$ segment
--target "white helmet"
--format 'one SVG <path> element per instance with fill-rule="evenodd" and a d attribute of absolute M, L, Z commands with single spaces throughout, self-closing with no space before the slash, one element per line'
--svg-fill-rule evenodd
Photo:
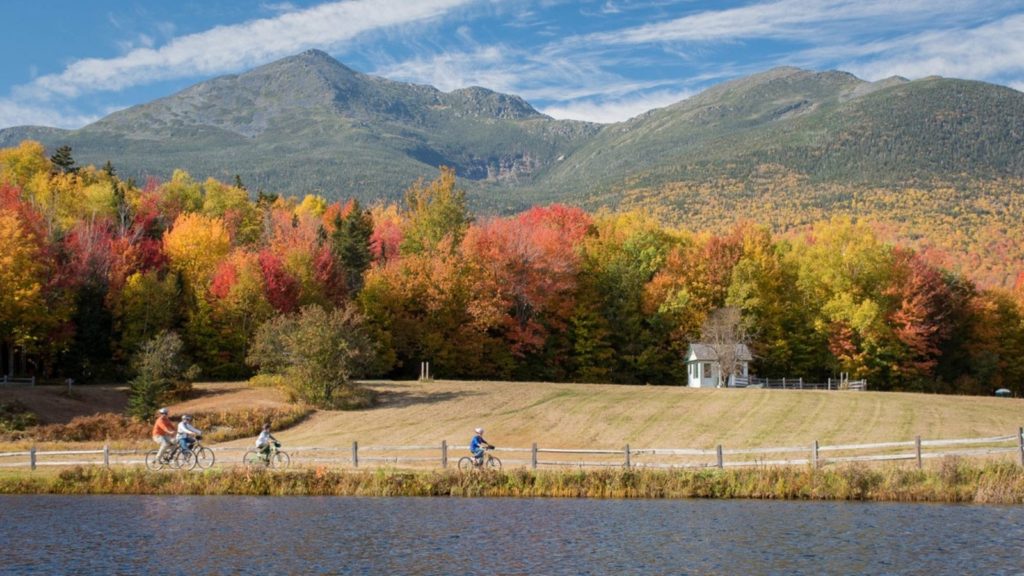
<path fill-rule="evenodd" d="M 474 429 L 475 433 L 481 435 L 484 433 L 484 429 L 479 427 Z"/>
<path fill-rule="evenodd" d="M 167 415 L 169 412 L 167 408 L 160 408 L 157 412 L 163 415 Z"/>

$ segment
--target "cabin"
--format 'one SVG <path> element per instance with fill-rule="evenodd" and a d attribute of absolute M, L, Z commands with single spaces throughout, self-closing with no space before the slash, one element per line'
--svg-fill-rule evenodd
<path fill-rule="evenodd" d="M 702 343 L 694 343 L 689 346 L 685 359 L 687 367 L 687 386 L 698 388 L 711 388 L 719 386 L 721 369 L 715 349 L 710 345 Z M 741 386 L 746 386 L 749 378 L 749 364 L 753 359 L 748 347 L 744 343 L 736 344 L 736 356 L 737 368 L 735 374 L 731 374 L 723 385 L 730 387 Z"/>

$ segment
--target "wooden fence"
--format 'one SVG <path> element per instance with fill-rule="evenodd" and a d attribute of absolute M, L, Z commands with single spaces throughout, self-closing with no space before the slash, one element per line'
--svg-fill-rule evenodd
<path fill-rule="evenodd" d="M 920 468 L 925 460 L 952 456 L 977 457 L 1013 454 L 1015 460 L 1024 466 L 1024 428 L 1019 428 L 1016 433 L 1003 436 L 959 439 L 923 439 L 919 436 L 909 441 L 855 444 L 821 445 L 816 441 L 802 446 L 754 448 L 727 448 L 720 445 L 713 448 L 636 448 L 626 445 L 620 449 L 586 449 L 542 448 L 536 442 L 527 448 L 500 448 L 495 451 L 507 467 L 550 468 L 585 468 L 618 467 L 655 469 L 798 465 L 820 466 L 850 462 L 912 461 Z M 360 446 L 357 441 L 346 447 L 284 447 L 294 466 L 305 467 L 327 465 L 356 468 L 368 466 L 389 466 L 443 468 L 454 466 L 460 456 L 468 455 L 468 446 L 452 445 L 443 440 L 440 444 L 403 446 L 383 445 Z M 104 445 L 102 449 L 82 450 L 0 452 L 0 467 L 22 467 L 96 465 L 108 466 L 142 465 L 149 449 L 117 450 Z M 242 454 L 251 447 L 212 447 L 215 453 L 217 467 L 241 466 Z"/>
<path fill-rule="evenodd" d="M 751 377 L 747 378 L 736 378 L 734 387 L 803 390 L 844 390 L 863 391 L 868 389 L 866 380 L 851 381 L 846 379 L 838 380 L 828 379 L 824 382 L 815 382 L 805 381 L 801 378 L 783 378 L 775 379 Z"/>
<path fill-rule="evenodd" d="M 35 386 L 36 382 L 35 376 L 22 378 L 18 378 L 2 375 L 0 378 L 0 386 L 13 385 L 11 386 L 20 385 Z"/>

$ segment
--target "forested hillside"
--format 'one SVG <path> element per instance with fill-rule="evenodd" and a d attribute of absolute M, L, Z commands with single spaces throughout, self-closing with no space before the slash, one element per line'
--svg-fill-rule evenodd
<path fill-rule="evenodd" d="M 442 170 L 436 180 L 411 184 L 402 202 L 367 207 L 355 200 L 332 201 L 316 195 L 288 198 L 247 191 L 244 181 L 194 180 L 186 171 L 140 186 L 117 175 L 116 164 L 79 168 L 67 148 L 48 157 L 41 143 L 28 142 L 0 151 L 0 333 L 4 369 L 83 380 L 128 377 L 129 361 L 144 344 L 166 330 L 180 334 L 186 352 L 207 377 L 241 377 L 252 371 L 246 361 L 260 326 L 305 309 L 342 309 L 377 350 L 365 363 L 373 376 L 415 376 L 425 360 L 443 377 L 680 384 L 686 378 L 681 356 L 717 308 L 738 309 L 757 356 L 758 376 L 820 378 L 846 371 L 876 388 L 988 394 L 1002 386 L 1024 394 L 1023 290 L 981 289 L 963 275 L 936 267 L 914 250 L 884 242 L 887 224 L 844 218 L 807 222 L 806 229 L 778 236 L 765 221 L 711 227 L 715 233 L 692 233 L 689 226 L 668 227 L 649 211 L 593 212 L 558 204 L 539 206 L 511 216 L 473 218 L 452 170 Z"/>
<path fill-rule="evenodd" d="M 1008 88 L 979 82 L 934 77 L 911 81 L 897 77 L 870 83 L 843 72 L 780 68 L 719 84 L 693 97 L 623 122 L 605 125 L 556 120 L 541 114 L 520 98 L 475 87 L 444 93 L 433 87 L 397 82 L 354 71 L 320 51 L 308 51 L 240 74 L 216 78 L 155 101 L 117 112 L 77 131 L 25 126 L 0 130 L 0 146 L 15 146 L 25 139 L 41 141 L 50 155 L 61 145 L 71 146 L 80 162 L 99 166 L 113 160 L 122 176 L 143 184 L 151 176 L 166 182 L 179 167 L 201 181 L 209 177 L 231 182 L 237 174 L 251 189 L 301 197 L 311 193 L 332 201 L 354 198 L 365 204 L 400 201 L 405 188 L 419 177 L 433 178 L 439 166 L 453 167 L 474 213 L 510 215 L 539 204 L 566 203 L 592 211 L 600 209 L 654 211 L 665 226 L 715 234 L 748 218 L 784 235 L 837 215 L 868 220 L 884 240 L 917 249 L 931 263 L 966 275 L 983 286 L 1013 288 L 1024 255 L 1024 230 L 1019 219 L 1024 183 L 1024 93 Z"/>

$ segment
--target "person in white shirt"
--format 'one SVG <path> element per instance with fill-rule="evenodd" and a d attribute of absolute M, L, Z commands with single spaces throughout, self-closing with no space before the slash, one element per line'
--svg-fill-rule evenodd
<path fill-rule="evenodd" d="M 270 433 L 270 423 L 265 423 L 260 434 L 259 435 L 256 440 L 256 447 L 261 453 L 264 458 L 265 459 L 269 458 L 270 452 L 270 441 L 274 442 L 275 446 L 279 447 L 281 445 L 274 436 Z"/>
<path fill-rule="evenodd" d="M 189 452 L 197 437 L 201 437 L 202 432 L 191 425 L 192 419 L 191 415 L 185 414 L 179 423 L 177 429 L 177 438 L 180 447 L 183 452 Z"/>

